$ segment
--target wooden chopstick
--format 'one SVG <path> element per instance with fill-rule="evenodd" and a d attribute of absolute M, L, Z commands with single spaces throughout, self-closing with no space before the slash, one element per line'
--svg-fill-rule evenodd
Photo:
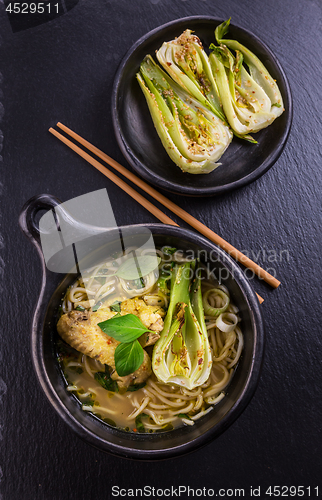
<path fill-rule="evenodd" d="M 165 214 L 108 169 L 80 148 L 54 129 L 50 127 L 49 131 L 60 140 L 86 160 L 138 202 L 163 223 L 178 226 L 174 221 L 167 216 Z M 192 218 L 196 222 L 209 231 L 211 236 L 214 235 L 221 240 L 221 238 L 210 230 L 196 219 L 159 193 L 143 181 L 127 170 L 122 166 L 82 138 L 72 131 L 60 123 L 56 124 L 91 151 L 98 156 L 102 158 L 113 167 L 119 171 L 127 177 L 141 187 L 141 183 L 164 199 L 164 205 L 167 206 L 166 202 L 175 207 L 181 212 Z M 265 300 L 256 293 L 261 304 Z M 207 237 L 223 248 L 224 247 L 216 242 L 213 237 Z M 268 273 L 260 268 L 257 264 L 252 263 L 267 275 Z M 226 242 L 222 240 L 239 253 L 239 254 L 244 255 Z M 202 234 L 206 234 L 203 229 Z M 251 262 L 246 256 L 243 256 Z M 142 187 L 146 192 L 146 188 Z"/>
<path fill-rule="evenodd" d="M 49 131 L 59 139 L 80 155 L 111 180 L 123 190 L 142 205 L 146 208 L 157 218 L 165 224 L 169 224 L 175 226 L 179 226 L 175 222 L 155 206 L 126 183 L 92 157 L 62 135 L 54 129 L 50 127 Z"/>
<path fill-rule="evenodd" d="M 276 289 L 280 285 L 280 281 L 263 269 L 249 258 L 203 224 L 190 214 L 174 203 L 127 169 L 103 152 L 61 123 L 59 121 L 56 125 L 93 153 L 111 166 L 125 177 L 167 208 L 209 239 L 222 248 L 234 258 L 246 267 L 253 270 L 255 274 Z M 100 165 L 99 170 L 105 174 L 106 168 Z"/>

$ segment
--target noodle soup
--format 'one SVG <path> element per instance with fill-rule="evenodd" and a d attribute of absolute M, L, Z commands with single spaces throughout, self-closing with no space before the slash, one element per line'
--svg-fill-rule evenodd
<path fill-rule="evenodd" d="M 208 277 L 205 268 L 175 249 L 164 247 L 157 251 L 158 268 L 151 270 L 139 280 L 122 278 L 118 271 L 131 258 L 129 249 L 126 254 L 103 263 L 84 274 L 67 291 L 62 304 L 62 315 L 58 323 L 58 331 L 67 344 L 61 340 L 57 343 L 58 358 L 67 383 L 67 390 L 75 395 L 84 411 L 92 413 L 109 425 L 133 432 L 152 432 L 167 431 L 182 425 L 193 426 L 197 420 L 214 409 L 215 405 L 225 397 L 225 392 L 233 374 L 243 349 L 243 339 L 237 307 L 232 304 L 227 288 Z M 111 363 L 100 362 L 101 343 L 98 349 L 98 326 L 114 318 L 121 320 L 129 315 L 136 316 L 150 333 L 138 337 L 145 357 L 139 368 L 130 375 L 118 376 L 113 357 Z M 174 306 L 173 295 L 183 284 L 184 278 L 175 280 L 173 275 L 186 267 L 191 273 L 188 293 L 191 297 L 198 270 L 200 270 L 200 287 L 194 291 L 201 294 L 202 312 L 191 306 L 191 317 L 199 327 L 201 336 L 201 324 L 204 320 L 206 336 L 203 353 L 196 353 L 189 338 L 192 322 L 186 317 L 189 304 L 181 302 Z M 164 338 L 175 328 L 172 344 L 160 349 Z M 111 341 L 109 345 L 115 354 L 120 344 L 114 337 L 104 336 Z M 96 336 L 91 346 L 85 345 L 84 339 L 94 332 Z M 75 338 L 79 330 L 81 338 L 75 350 Z M 172 309 L 174 313 L 171 325 L 167 319 Z M 148 251 L 140 255 L 148 259 Z M 160 363 L 164 369 L 160 376 Z M 164 372 L 169 377 L 166 383 Z M 160 360 L 158 352 L 165 358 Z M 179 341 L 183 344 L 176 348 Z M 202 374 L 198 376 L 198 368 Z M 207 349 L 210 355 L 208 360 Z"/>

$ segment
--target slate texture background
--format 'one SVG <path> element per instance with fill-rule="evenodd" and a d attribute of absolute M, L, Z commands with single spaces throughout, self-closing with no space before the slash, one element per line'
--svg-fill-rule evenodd
<path fill-rule="evenodd" d="M 63 500 L 111 498 L 111 486 L 141 488 L 145 484 L 161 487 L 184 485 L 197 488 L 245 488 L 247 492 L 251 486 L 288 485 L 320 486 L 321 496 L 321 426 L 322 416 L 321 393 L 321 183 L 321 92 L 322 70 L 320 60 L 322 3 L 318 0 L 219 1 L 165 0 L 81 0 L 73 9 L 56 20 L 31 29 L 13 33 L 0 1 L 1 65 L 1 127 L 4 137 L 1 167 L 1 365 L 1 500 Z M 197 14 L 229 18 L 258 35 L 276 54 L 290 81 L 294 103 L 293 127 L 285 150 L 273 168 L 255 183 L 221 198 L 195 199 L 167 195 L 241 250 L 247 250 L 264 268 L 275 268 L 282 285 L 276 292 L 254 279 L 255 289 L 266 298 L 262 308 L 266 326 L 266 354 L 260 383 L 254 398 L 240 418 L 218 439 L 194 454 L 161 463 L 136 463 L 112 457 L 92 448 L 73 435 L 52 409 L 39 388 L 32 368 L 29 349 L 30 323 L 40 284 L 40 267 L 36 253 L 21 233 L 17 224 L 19 212 L 25 201 L 35 194 L 52 193 L 64 201 L 106 186 L 119 225 L 155 221 L 153 217 L 47 132 L 48 128 L 61 121 L 126 165 L 116 144 L 111 123 L 110 96 L 114 74 L 122 57 L 138 38 L 158 25 L 177 18 Z M 273 249 L 278 253 L 277 263 L 268 261 Z"/>

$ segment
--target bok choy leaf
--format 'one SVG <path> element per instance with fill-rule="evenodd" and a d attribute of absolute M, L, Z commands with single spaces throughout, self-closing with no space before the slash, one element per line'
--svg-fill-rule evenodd
<path fill-rule="evenodd" d="M 283 111 L 283 104 L 282 97 L 276 83 L 261 62 L 252 52 L 237 41 L 222 39 L 229 29 L 230 19 L 217 27 L 215 31 L 215 36 L 219 46 L 209 45 L 212 52 L 209 57 L 210 63 L 219 92 L 224 111 L 228 121 L 234 132 L 246 138 L 249 132 L 256 132 L 270 125 Z M 249 71 L 245 68 L 244 63 L 248 65 Z M 230 49 L 236 51 L 234 56 Z"/>
<path fill-rule="evenodd" d="M 201 385 L 209 378 L 212 362 L 206 327 L 204 318 L 199 274 L 191 285 L 191 273 L 194 266 L 189 262 L 182 264 L 177 264 L 173 272 L 169 308 L 164 323 L 160 338 L 154 347 L 152 361 L 153 370 L 158 379 L 163 382 L 176 384 L 191 389 Z M 189 290 L 190 285 L 192 289 L 190 294 Z"/>
<path fill-rule="evenodd" d="M 221 108 L 221 104 L 216 83 L 214 79 L 207 54 L 203 49 L 201 41 L 197 36 L 193 35 L 191 30 L 187 29 L 180 36 L 169 42 L 164 42 L 160 49 L 156 53 L 158 61 L 173 79 L 173 80 L 205 106 L 214 112 L 222 121 L 227 122 Z"/>
<path fill-rule="evenodd" d="M 155 127 L 165 149 L 170 157 L 183 171 L 195 174 L 208 173 L 215 169 L 218 165 L 217 161 L 222 155 L 231 141 L 232 135 L 228 127 L 217 116 L 195 99 L 189 95 L 178 85 L 154 62 L 151 56 L 146 56 L 140 67 L 140 71 L 137 75 L 137 79 L 145 96 Z"/>

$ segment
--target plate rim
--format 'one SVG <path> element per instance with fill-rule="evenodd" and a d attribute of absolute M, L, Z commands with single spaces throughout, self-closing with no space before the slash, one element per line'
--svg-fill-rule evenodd
<path fill-rule="evenodd" d="M 246 34 L 251 38 L 268 53 L 269 57 L 273 61 L 277 68 L 285 89 L 285 95 L 287 103 L 287 107 L 284 111 L 287 115 L 286 125 L 278 145 L 255 170 L 237 180 L 221 185 L 206 186 L 201 188 L 181 185 L 168 180 L 152 171 L 142 162 L 135 155 L 124 139 L 121 130 L 118 110 L 118 102 L 119 88 L 122 74 L 127 63 L 131 56 L 140 46 L 144 42 L 157 33 L 177 24 L 183 24 L 187 22 L 200 21 L 219 23 L 224 22 L 224 20 L 212 16 L 200 15 L 195 16 L 189 16 L 172 20 L 157 27 L 151 30 L 137 40 L 126 53 L 122 59 L 115 74 L 113 83 L 111 105 L 112 103 L 112 120 L 115 136 L 119 147 L 123 155 L 133 170 L 137 173 L 146 181 L 154 186 L 172 193 L 181 195 L 198 197 L 203 196 L 218 196 L 243 187 L 255 181 L 267 172 L 276 162 L 280 156 L 284 148 L 291 130 L 293 115 L 293 108 L 291 88 L 284 70 L 275 55 L 267 45 L 257 35 L 233 22 L 232 25 Z"/>

